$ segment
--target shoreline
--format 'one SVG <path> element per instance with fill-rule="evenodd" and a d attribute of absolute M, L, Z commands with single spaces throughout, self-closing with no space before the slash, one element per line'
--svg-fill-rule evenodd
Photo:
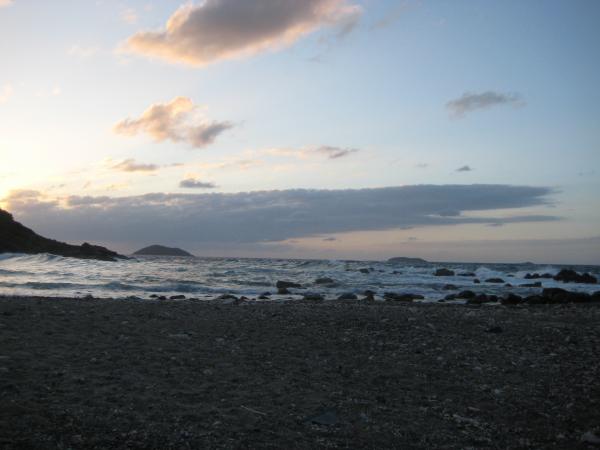
<path fill-rule="evenodd" d="M 326 301 L 262 302 L 234 304 L 186 300 L 148 301 L 0 297 L 0 389 L 0 442 L 5 449 L 34 448 L 289 448 L 341 447 L 364 448 L 589 448 L 580 440 L 600 425 L 600 397 L 598 352 L 600 309 L 599 303 L 511 307 L 453 306 L 436 304 Z"/>

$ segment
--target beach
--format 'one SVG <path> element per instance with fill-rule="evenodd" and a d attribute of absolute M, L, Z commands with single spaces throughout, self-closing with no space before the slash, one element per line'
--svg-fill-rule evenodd
<path fill-rule="evenodd" d="M 76 449 L 295 448 L 588 448 L 600 427 L 599 303 L 507 306 L 332 301 L 256 302 L 125 300 L 26 297 L 0 297 L 0 447 L 5 449 L 46 448 Z"/>

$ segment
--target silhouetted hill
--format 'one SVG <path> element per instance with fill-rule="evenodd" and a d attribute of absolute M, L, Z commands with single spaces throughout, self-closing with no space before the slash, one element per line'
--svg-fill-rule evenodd
<path fill-rule="evenodd" d="M 159 256 L 193 256 L 193 255 L 179 248 L 173 248 L 160 245 L 152 245 L 141 249 L 132 254 L 136 255 Z"/>
<path fill-rule="evenodd" d="M 0 253 L 24 253 L 29 254 L 48 253 L 68 257 L 73 257 L 83 259 L 93 259 L 109 261 L 114 261 L 119 258 L 126 259 L 126 257 L 103 247 L 86 243 L 79 246 L 68 244 L 40 236 L 30 229 L 15 221 L 10 213 L 0 209 Z"/>

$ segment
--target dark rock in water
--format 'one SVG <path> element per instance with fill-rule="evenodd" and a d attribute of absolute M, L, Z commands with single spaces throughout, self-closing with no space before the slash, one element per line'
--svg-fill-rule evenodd
<path fill-rule="evenodd" d="M 278 288 L 277 292 L 279 296 L 280 295 L 284 295 L 291 294 L 289 290 L 287 288 L 283 287 L 284 288 Z"/>
<path fill-rule="evenodd" d="M 482 282 L 478 279 L 474 279 L 473 282 L 475 284 L 479 284 Z"/>
<path fill-rule="evenodd" d="M 558 288 L 547 288 L 542 290 L 542 296 L 544 299 L 548 299 L 550 303 L 584 303 L 589 302 L 593 299 L 589 294 L 578 292 L 571 292 Z"/>
<path fill-rule="evenodd" d="M 504 283 L 504 280 L 500 278 L 490 278 L 485 280 L 486 283 Z"/>
<path fill-rule="evenodd" d="M 542 287 L 542 283 L 540 282 L 535 282 L 533 283 L 529 283 L 520 285 L 520 287 Z"/>
<path fill-rule="evenodd" d="M 573 270 L 569 269 L 562 269 L 557 275 L 553 277 L 555 281 L 560 281 L 566 283 L 573 283 L 596 284 L 597 282 L 597 278 L 587 273 L 579 274 Z"/>
<path fill-rule="evenodd" d="M 405 294 L 401 294 L 389 292 L 385 292 L 387 293 L 384 293 L 384 299 L 387 301 L 393 301 L 410 302 L 417 299 L 424 299 L 424 296 L 417 294 L 413 294 L 409 293 Z"/>
<path fill-rule="evenodd" d="M 152 245 L 141 249 L 133 253 L 133 255 L 140 256 L 174 256 L 189 257 L 193 257 L 193 255 L 179 248 L 175 248 L 158 245 Z"/>
<path fill-rule="evenodd" d="M 32 254 L 47 253 L 67 257 L 72 257 L 82 259 L 92 259 L 108 261 L 114 261 L 118 259 L 127 259 L 126 257 L 100 246 L 85 243 L 79 246 L 68 244 L 40 236 L 30 229 L 15 221 L 10 213 L 0 209 L 0 253 L 19 253 Z"/>
<path fill-rule="evenodd" d="M 475 273 L 469 272 L 462 272 L 464 273 L 460 273 L 456 276 L 467 277 L 475 277 L 476 275 Z"/>
<path fill-rule="evenodd" d="M 351 293 L 343 293 L 336 299 L 341 300 L 357 300 L 358 298 L 355 294 Z"/>
<path fill-rule="evenodd" d="M 235 296 L 231 294 L 222 294 L 215 299 L 218 300 L 238 300 L 238 297 Z"/>
<path fill-rule="evenodd" d="M 169 299 L 172 300 L 182 300 L 186 298 L 186 296 L 184 295 L 173 295 L 175 296 L 170 296 Z"/>
<path fill-rule="evenodd" d="M 160 297 L 156 294 L 153 294 L 148 297 L 152 298 L 156 298 Z"/>
<path fill-rule="evenodd" d="M 332 278 L 326 277 L 321 277 L 323 278 L 318 278 L 315 280 L 315 284 L 335 284 L 336 282 Z"/>
<path fill-rule="evenodd" d="M 373 296 L 377 293 L 376 292 L 369 290 L 365 290 L 362 294 L 368 297 L 369 296 Z"/>
<path fill-rule="evenodd" d="M 453 300 L 457 299 L 457 294 L 449 294 L 445 296 L 444 300 Z"/>
<path fill-rule="evenodd" d="M 305 293 L 303 297 L 304 300 L 315 301 L 320 301 L 324 300 L 324 296 L 318 293 Z"/>
<path fill-rule="evenodd" d="M 277 281 L 276 286 L 279 289 L 299 288 L 303 288 L 302 287 L 300 284 L 288 281 Z"/>
<path fill-rule="evenodd" d="M 500 301 L 504 305 L 517 305 L 522 303 L 523 302 L 523 298 L 519 296 L 512 293 L 510 293 Z"/>
<path fill-rule="evenodd" d="M 464 290 L 466 291 L 462 291 L 456 295 L 456 298 L 463 299 L 471 299 L 475 297 L 476 296 L 475 292 L 468 290 Z"/>
<path fill-rule="evenodd" d="M 262 294 L 258 296 L 258 299 L 261 300 L 266 300 L 270 299 L 270 294 L 268 295 Z"/>
<path fill-rule="evenodd" d="M 591 295 L 591 301 L 596 302 L 600 302 L 600 291 L 597 291 Z"/>
<path fill-rule="evenodd" d="M 497 302 L 498 298 L 494 295 L 479 294 L 474 297 L 468 300 L 467 304 L 473 305 L 477 305 L 485 303 L 490 303 Z"/>
<path fill-rule="evenodd" d="M 412 264 L 425 264 L 428 262 L 425 260 L 420 258 L 404 257 L 395 257 L 388 259 L 387 263 L 393 263 Z"/>
<path fill-rule="evenodd" d="M 260 295 L 263 296 L 267 297 L 272 295 L 271 292 L 265 292 Z"/>
<path fill-rule="evenodd" d="M 505 283 L 504 287 L 510 287 L 508 288 L 513 287 L 512 284 L 508 283 Z"/>
<path fill-rule="evenodd" d="M 459 288 L 455 285 L 451 284 L 445 284 L 442 289 L 445 290 L 456 290 Z"/>
<path fill-rule="evenodd" d="M 541 274 L 535 273 L 533 274 L 527 273 L 524 278 L 527 279 L 541 279 L 539 278 L 548 279 L 552 279 L 553 277 L 551 274 L 547 273 Z"/>
<path fill-rule="evenodd" d="M 362 294 L 365 295 L 365 298 L 363 298 L 363 302 L 364 301 L 372 302 L 375 301 L 374 295 L 376 293 L 370 290 L 367 290 Z"/>
<path fill-rule="evenodd" d="M 374 270 L 371 268 L 362 268 L 358 270 L 360 271 L 359 272 L 363 273 L 364 274 L 368 274 L 372 271 Z"/>
<path fill-rule="evenodd" d="M 440 268 L 435 271 L 434 276 L 454 276 L 455 274 L 455 272 L 451 270 L 444 268 Z"/>

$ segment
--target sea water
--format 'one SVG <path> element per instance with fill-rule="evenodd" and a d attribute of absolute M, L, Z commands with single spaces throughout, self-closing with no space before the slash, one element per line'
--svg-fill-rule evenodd
<path fill-rule="evenodd" d="M 119 298 L 136 297 L 147 299 L 153 294 L 163 296 L 183 295 L 206 301 L 226 293 L 253 298 L 265 292 L 276 293 L 275 283 L 279 280 L 292 281 L 301 284 L 304 289 L 290 289 L 294 295 L 283 297 L 294 299 L 307 292 L 323 294 L 326 299 L 333 299 L 343 293 L 354 293 L 360 296 L 366 290 L 372 290 L 380 296 L 387 292 L 420 294 L 425 297 L 425 301 L 437 301 L 453 291 L 443 289 L 446 284 L 453 284 L 460 290 L 467 289 L 488 294 L 504 295 L 510 292 L 523 296 L 538 293 L 540 289 L 519 286 L 525 284 L 540 281 L 543 287 L 562 287 L 572 291 L 592 293 L 600 290 L 600 285 L 586 284 L 564 284 L 551 279 L 528 280 L 524 278 L 527 273 L 548 273 L 555 275 L 563 266 L 581 272 L 588 272 L 600 279 L 600 266 L 564 266 L 524 264 L 434 263 L 410 264 L 373 261 L 271 259 L 174 257 L 139 257 L 113 262 L 76 259 L 44 254 L 36 255 L 0 254 L 0 295 L 64 297 L 81 297 L 89 295 L 100 298 Z M 456 276 L 442 277 L 433 276 L 437 268 L 447 268 L 456 272 Z M 316 285 L 315 280 L 323 277 L 332 278 L 336 283 L 329 285 Z M 500 277 L 505 283 L 489 283 L 484 280 Z M 474 273 L 476 276 L 460 276 L 461 273 Z M 284 299 L 275 294 L 271 299 Z M 475 278 L 481 280 L 480 284 L 473 283 Z"/>

